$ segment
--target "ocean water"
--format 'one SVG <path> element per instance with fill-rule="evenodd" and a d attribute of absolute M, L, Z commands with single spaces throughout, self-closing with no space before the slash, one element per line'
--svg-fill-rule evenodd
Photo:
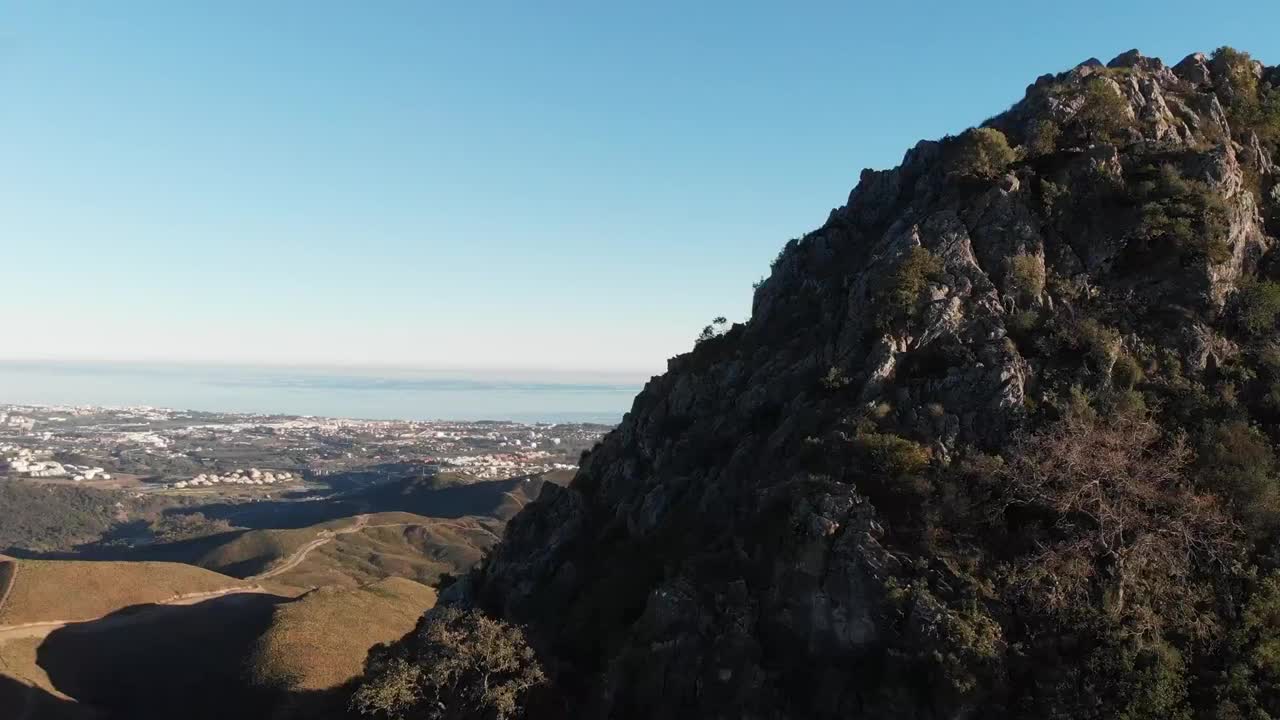
<path fill-rule="evenodd" d="M 580 422 L 617 423 L 628 409 L 642 382 L 565 377 L 537 379 L 385 370 L 334 370 L 212 366 L 13 362 L 0 362 L 0 403 L 115 406 L 150 406 L 186 410 L 304 415 L 368 419 L 457 420 L 511 420 L 527 422 Z"/>

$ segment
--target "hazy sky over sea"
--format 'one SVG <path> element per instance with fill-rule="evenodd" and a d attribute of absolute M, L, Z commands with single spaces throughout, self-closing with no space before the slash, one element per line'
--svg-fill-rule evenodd
<path fill-rule="evenodd" d="M 714 315 L 745 319 L 754 282 L 787 239 L 819 225 L 847 196 L 862 167 L 892 167 L 915 141 L 961 130 L 1017 100 L 1037 75 L 1136 47 L 1170 61 L 1229 42 L 1270 63 L 1280 62 L 1280 4 L 1262 0 L 1217 6 L 1168 0 L 1086 5 L 1058 2 L 633 3 L 256 1 L 0 2 L 0 282 L 6 298 L 4 357 L 587 370 L 645 375 L 658 372 Z"/>

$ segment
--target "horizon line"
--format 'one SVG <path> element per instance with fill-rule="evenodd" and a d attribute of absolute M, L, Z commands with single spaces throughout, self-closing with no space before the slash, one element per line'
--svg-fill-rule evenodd
<path fill-rule="evenodd" d="M 665 365 L 657 372 L 639 368 L 603 369 L 595 368 L 481 365 L 477 366 L 417 364 L 398 362 L 379 363 L 359 362 L 323 362 L 229 359 L 133 358 L 109 358 L 82 356 L 18 356 L 0 355 L 0 366 L 78 366 L 90 365 L 124 367 L 183 367 L 195 369 L 260 369 L 322 372 L 329 371 L 433 374 L 437 375 L 467 378 L 482 377 L 516 379 L 520 376 L 557 376 L 567 379 L 575 376 L 580 380 L 584 376 L 642 383 L 665 372 Z"/>

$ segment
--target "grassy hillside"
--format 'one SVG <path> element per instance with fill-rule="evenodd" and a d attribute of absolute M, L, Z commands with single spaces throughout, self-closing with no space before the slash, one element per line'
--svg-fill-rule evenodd
<path fill-rule="evenodd" d="M 325 586 L 356 587 L 389 577 L 402 577 L 425 584 L 434 584 L 443 573 L 457 574 L 473 566 L 500 537 L 502 524 L 495 519 L 467 517 L 452 519 L 431 518 L 404 512 L 387 512 L 368 515 L 362 528 L 354 532 L 341 532 L 350 529 L 358 522 L 353 518 L 345 518 L 306 528 L 278 530 L 255 530 L 235 536 L 225 544 L 207 551 L 194 562 L 200 566 L 244 579 L 279 566 L 314 540 L 329 538 L 324 542 L 309 549 L 296 566 L 272 578 L 272 586 L 284 591 L 293 587 L 294 592 Z"/>
<path fill-rule="evenodd" d="M 180 595 L 213 591 L 245 585 L 240 580 L 197 567 L 174 563 L 138 562 L 103 562 L 56 560 L 17 560 L 17 576 L 6 602 L 0 609 L 0 626 L 42 621 L 91 619 L 133 605 L 165 601 Z"/>
<path fill-rule="evenodd" d="M 46 637 L 36 653 L 51 686 L 108 717 L 132 720 L 187 720 L 270 717 L 268 693 L 248 686 L 242 668 L 256 641 L 269 626 L 273 608 L 282 598 L 266 594 L 244 593 L 220 597 L 191 605 L 153 606 L 144 613 L 125 612 L 58 630 Z M 0 718 L 8 718 L 4 706 L 0 706 Z"/>
<path fill-rule="evenodd" d="M 398 639 L 411 630 L 422 613 L 434 605 L 436 597 L 434 589 L 402 578 L 387 578 L 371 585 L 355 588 L 322 588 L 275 609 L 271 624 L 256 646 L 249 663 L 250 675 L 259 685 L 292 691 L 319 691 L 337 687 L 360 674 L 368 651 L 373 645 Z"/>
<path fill-rule="evenodd" d="M 351 518 L 342 518 L 304 528 L 255 530 L 237 535 L 230 541 L 206 552 L 194 561 L 196 565 L 225 574 L 243 578 L 263 572 L 279 561 L 288 557 L 308 543 L 320 537 L 322 531 L 339 529 L 350 525 L 355 521 Z"/>
<path fill-rule="evenodd" d="M 358 532 L 336 535 L 332 541 L 315 549 L 296 567 L 274 578 L 277 582 L 300 588 L 331 586 L 353 587 L 389 577 L 402 577 L 426 584 L 434 584 L 443 573 L 458 574 L 472 567 L 500 537 L 501 527 L 497 521 L 486 518 L 443 519 L 422 517 L 408 513 L 378 513 L 368 517 L 367 526 Z"/>
<path fill-rule="evenodd" d="M 57 690 L 45 671 L 38 663 L 38 650 L 43 640 L 34 638 L 21 638 L 0 643 L 0 707 L 13 714 L 2 717 L 27 718 L 46 720 L 69 720 L 98 717 L 98 713 L 89 708 L 75 702 Z"/>

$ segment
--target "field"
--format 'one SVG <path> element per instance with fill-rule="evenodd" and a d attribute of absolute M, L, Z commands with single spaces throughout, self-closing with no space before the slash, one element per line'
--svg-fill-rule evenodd
<path fill-rule="evenodd" d="M 175 563 L 145 562 L 103 562 L 60 560 L 17 560 L 17 577 L 0 612 L 0 626 L 59 620 L 70 621 L 93 619 L 129 606 L 167 601 L 181 595 L 211 592 L 246 585 L 243 581 L 197 567 Z"/>
<path fill-rule="evenodd" d="M 422 613 L 435 604 L 435 590 L 403 578 L 388 578 L 360 588 L 324 588 L 311 592 L 296 600 L 276 607 L 270 627 L 255 646 L 249 670 L 258 685 L 290 691 L 322 691 L 338 687 L 360 673 L 368 651 L 372 646 L 397 639 L 412 630 Z"/>

